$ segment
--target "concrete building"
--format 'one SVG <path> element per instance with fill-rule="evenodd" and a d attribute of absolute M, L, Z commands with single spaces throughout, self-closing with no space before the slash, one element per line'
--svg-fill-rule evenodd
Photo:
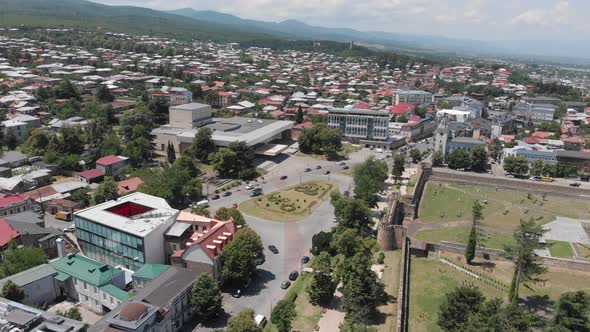
<path fill-rule="evenodd" d="M 477 138 L 467 137 L 455 137 L 448 142 L 446 151 L 445 155 L 445 159 L 451 153 L 456 150 L 461 149 L 471 151 L 475 147 L 479 145 L 483 145 L 486 143 L 482 140 Z"/>
<path fill-rule="evenodd" d="M 482 115 L 483 106 L 481 102 L 475 99 L 468 97 L 460 96 L 462 97 L 449 97 L 445 99 L 453 110 L 465 111 L 470 113 L 472 119 L 480 118 Z"/>
<path fill-rule="evenodd" d="M 48 313 L 42 310 L 29 306 L 2 298 L 0 298 L 0 331 L 21 332 L 38 332 L 42 331 L 69 332 L 79 332 L 85 330 L 84 323 L 53 314 Z"/>
<path fill-rule="evenodd" d="M 2 122 L 2 130 L 5 137 L 10 131 L 14 133 L 18 141 L 22 141 L 26 132 L 30 129 L 35 128 L 41 127 L 41 123 L 39 118 L 33 116 L 27 115 L 19 115 L 11 119 Z"/>
<path fill-rule="evenodd" d="M 590 173 L 590 152 L 570 151 L 556 151 L 557 159 L 560 164 L 566 165 L 570 165 L 574 166 L 581 172 L 588 174 Z"/>
<path fill-rule="evenodd" d="M 390 141 L 389 130 L 389 114 L 386 112 L 364 109 L 342 108 L 333 108 L 328 110 L 328 127 L 340 130 L 341 135 L 351 142 L 357 144 L 372 146 L 389 148 Z"/>
<path fill-rule="evenodd" d="M 410 90 L 406 91 L 400 91 L 395 94 L 395 98 L 394 103 L 395 105 L 404 104 L 411 104 L 416 105 L 429 104 L 433 102 L 433 94 L 429 92 L 420 90 Z"/>
<path fill-rule="evenodd" d="M 83 305 L 92 311 L 101 314 L 111 311 L 128 299 L 127 293 L 121 289 L 125 287 L 125 276 L 123 271 L 80 255 L 74 254 L 69 254 L 65 257 L 60 258 L 49 263 L 58 273 L 54 278 L 57 282 L 58 294 L 78 301 Z"/>
<path fill-rule="evenodd" d="M 518 103 L 513 106 L 513 112 L 517 113 L 521 113 L 524 117 L 536 123 L 541 122 L 549 121 L 553 121 L 554 115 L 558 107 L 552 104 L 543 104 L 537 103 L 533 104 L 525 103 Z"/>
<path fill-rule="evenodd" d="M 169 112 L 170 123 L 153 130 L 152 133 L 155 137 L 155 152 L 165 154 L 168 143 L 172 144 L 177 153 L 183 153 L 191 144 L 197 132 L 204 127 L 213 130 L 212 139 L 216 146 L 225 147 L 236 141 L 243 141 L 248 146 L 257 148 L 273 141 L 290 138 L 290 131 L 294 124 L 294 121 L 283 121 L 237 117 L 229 118 L 214 118 L 210 105 L 194 103 L 170 107 Z M 278 154 L 285 150 L 287 146 L 280 150 L 273 150 L 274 155 Z"/>
<path fill-rule="evenodd" d="M 50 264 L 43 264 L 32 268 L 10 276 L 0 280 L 0 290 L 7 281 L 11 281 L 24 291 L 25 297 L 22 302 L 25 304 L 39 307 L 54 303 L 56 299 L 60 294 L 60 291 L 54 278 L 58 273 Z"/>
<path fill-rule="evenodd" d="M 82 252 L 89 257 L 108 264 L 119 266 L 135 271 L 147 263 L 158 263 L 162 264 L 165 262 L 164 235 L 176 219 L 178 210 L 171 208 L 164 199 L 146 194 L 136 192 L 113 201 L 109 201 L 77 212 L 74 215 L 76 234 Z"/>
<path fill-rule="evenodd" d="M 96 169 L 102 170 L 106 176 L 117 177 L 121 174 L 122 170 L 125 166 L 129 165 L 129 158 L 122 156 L 109 155 L 103 157 L 96 160 Z"/>
<path fill-rule="evenodd" d="M 513 148 L 504 150 L 504 158 L 507 156 L 520 156 L 525 157 L 530 165 L 537 160 L 541 160 L 544 165 L 556 165 L 558 162 L 557 157 L 557 153 L 554 151 L 539 151 L 534 149 L 521 147 L 518 146 Z"/>

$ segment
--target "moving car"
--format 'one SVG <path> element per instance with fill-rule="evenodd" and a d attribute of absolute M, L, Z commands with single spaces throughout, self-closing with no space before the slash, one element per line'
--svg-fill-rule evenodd
<path fill-rule="evenodd" d="M 209 207 L 209 201 L 207 199 L 203 199 L 205 200 L 202 200 L 196 203 L 197 208 L 198 207 L 202 207 L 206 208 Z"/>
<path fill-rule="evenodd" d="M 284 175 L 280 177 L 280 180 L 284 180 L 288 178 L 286 175 Z"/>
<path fill-rule="evenodd" d="M 262 188 L 255 188 L 255 190 L 254 188 L 250 194 L 250 197 L 255 197 L 261 195 L 263 192 Z"/>
<path fill-rule="evenodd" d="M 211 197 L 212 200 L 216 200 L 220 198 L 220 195 L 218 194 L 216 194 Z"/>
<path fill-rule="evenodd" d="M 291 283 L 290 281 L 283 281 L 281 284 L 281 288 L 284 289 L 286 289 L 290 287 Z"/>
<path fill-rule="evenodd" d="M 239 289 L 235 290 L 235 291 L 231 293 L 231 296 L 235 298 L 240 298 L 242 294 L 241 290 Z"/>
<path fill-rule="evenodd" d="M 331 171 L 327 170 L 323 173 L 326 175 L 330 174 L 330 172 Z"/>
<path fill-rule="evenodd" d="M 347 164 L 344 162 L 339 163 L 340 166 L 344 166 Z"/>
<path fill-rule="evenodd" d="M 544 182 L 552 182 L 555 180 L 551 177 L 542 177 L 541 181 L 542 180 Z"/>
<path fill-rule="evenodd" d="M 221 195 L 224 197 L 232 196 L 231 195 L 232 193 L 228 191 L 225 192 Z"/>
<path fill-rule="evenodd" d="M 349 168 L 350 167 L 346 165 L 341 168 L 344 170 L 348 170 Z"/>
<path fill-rule="evenodd" d="M 301 261 L 303 264 L 307 264 L 310 260 L 310 257 L 308 256 L 303 256 L 301 260 Z"/>
<path fill-rule="evenodd" d="M 299 275 L 298 271 L 293 270 L 295 271 L 290 272 L 289 276 L 289 280 L 294 281 L 296 280 Z"/>
<path fill-rule="evenodd" d="M 277 247 L 273 245 L 269 245 L 268 248 L 273 254 L 278 254 L 279 252 L 277 248 L 275 248 Z"/>
<path fill-rule="evenodd" d="M 75 225 L 71 225 L 63 229 L 63 232 L 74 232 L 75 230 Z"/>
<path fill-rule="evenodd" d="M 307 168 L 303 171 L 305 172 L 306 172 L 306 173 L 311 171 L 311 168 Z"/>
<path fill-rule="evenodd" d="M 568 184 L 573 187 L 580 187 L 581 184 L 578 182 L 575 182 Z"/>
<path fill-rule="evenodd" d="M 254 317 L 256 326 L 262 328 L 266 326 L 267 322 L 267 320 L 265 316 L 259 314 Z"/>
<path fill-rule="evenodd" d="M 318 165 L 314 168 L 316 168 L 316 170 L 318 170 L 322 168 L 320 165 Z"/>
<path fill-rule="evenodd" d="M 244 188 L 247 190 L 251 190 L 254 189 L 254 186 L 252 185 L 248 185 Z"/>

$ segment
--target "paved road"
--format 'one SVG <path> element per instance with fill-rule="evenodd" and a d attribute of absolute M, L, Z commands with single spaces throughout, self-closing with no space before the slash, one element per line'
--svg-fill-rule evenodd
<path fill-rule="evenodd" d="M 223 326 L 229 317 L 246 308 L 253 308 L 255 312 L 270 317 L 271 306 L 281 299 L 288 292 L 279 288 L 282 281 L 287 280 L 290 272 L 294 270 L 301 271 L 301 257 L 309 254 L 312 236 L 323 230 L 327 231 L 334 226 L 333 208 L 328 199 L 308 217 L 296 222 L 273 222 L 252 216 L 246 215 L 246 222 L 260 235 L 265 248 L 266 262 L 259 267 L 258 276 L 239 299 L 233 298 L 228 294 L 224 294 L 224 309 L 228 315 L 220 322 L 214 326 L 202 327 L 198 331 L 209 331 Z M 302 182 L 320 179 L 334 181 L 342 191 L 350 189 L 353 181 L 351 177 L 342 173 L 342 166 L 337 162 L 321 161 L 307 157 L 291 156 L 269 171 L 260 185 L 265 193 L 267 193 Z M 234 189 L 231 196 L 210 202 L 210 209 L 212 213 L 221 206 L 230 206 L 234 203 L 238 204 L 250 198 L 248 192 L 243 185 Z M 351 155 L 345 162 L 351 167 L 362 162 L 376 153 L 367 149 L 364 149 Z M 279 253 L 275 255 L 268 250 L 270 243 L 278 247 Z M 311 172 L 307 173 L 303 172 L 305 168 L 313 168 Z M 321 170 L 314 170 L 317 165 L 323 166 Z M 289 177 L 285 180 L 278 179 L 284 175 Z M 330 170 L 331 174 L 325 175 L 325 170 Z"/>

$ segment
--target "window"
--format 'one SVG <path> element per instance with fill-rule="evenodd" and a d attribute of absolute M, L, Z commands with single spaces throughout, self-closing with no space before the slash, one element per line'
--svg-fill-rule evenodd
<path fill-rule="evenodd" d="M 103 296 L 103 300 L 106 300 L 106 293 L 103 292 L 102 294 Z"/>
<path fill-rule="evenodd" d="M 78 282 L 77 279 L 74 278 L 73 281 L 75 286 L 78 286 Z"/>
<path fill-rule="evenodd" d="M 95 294 L 99 292 L 98 291 L 97 287 L 93 286 L 95 287 L 93 287 L 94 291 Z"/>
<path fill-rule="evenodd" d="M 110 296 L 110 303 L 113 304 L 113 298 L 114 297 Z"/>
<path fill-rule="evenodd" d="M 88 301 L 88 297 L 84 295 L 82 297 L 84 302 L 87 302 Z"/>
<path fill-rule="evenodd" d="M 83 286 L 84 290 L 87 290 L 87 283 L 85 282 L 83 282 Z"/>
<path fill-rule="evenodd" d="M 95 298 L 94 302 L 95 306 L 98 306 L 98 302 Z"/>

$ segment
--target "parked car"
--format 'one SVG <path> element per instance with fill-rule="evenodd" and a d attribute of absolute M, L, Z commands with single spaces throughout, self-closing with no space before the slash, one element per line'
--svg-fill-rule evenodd
<path fill-rule="evenodd" d="M 293 270 L 295 271 L 290 272 L 289 276 L 289 280 L 294 281 L 296 280 L 299 275 L 298 271 Z"/>
<path fill-rule="evenodd" d="M 347 164 L 344 162 L 339 163 L 340 166 L 344 166 Z"/>
<path fill-rule="evenodd" d="M 232 196 L 231 195 L 232 193 L 228 191 L 225 192 L 221 195 L 224 197 Z"/>
<path fill-rule="evenodd" d="M 252 185 L 248 185 L 244 188 L 247 190 L 251 190 L 254 189 L 254 186 Z"/>
<path fill-rule="evenodd" d="M 284 180 L 288 178 L 288 176 L 284 175 L 280 177 L 280 180 Z"/>
<path fill-rule="evenodd" d="M 301 260 L 301 261 L 303 264 L 307 264 L 310 260 L 310 257 L 308 256 L 303 256 Z"/>
<path fill-rule="evenodd" d="M 330 172 L 331 171 L 327 170 L 323 173 L 326 175 L 330 174 Z"/>
<path fill-rule="evenodd" d="M 304 172 L 306 172 L 306 173 L 311 171 L 311 168 L 305 168 Z"/>
<path fill-rule="evenodd" d="M 580 187 L 581 184 L 578 182 L 575 182 L 568 184 L 573 187 Z"/>
<path fill-rule="evenodd" d="M 539 176 L 533 176 L 529 178 L 530 180 L 535 181 L 541 181 L 542 178 Z"/>
<path fill-rule="evenodd" d="M 267 322 L 267 320 L 265 316 L 259 314 L 255 316 L 255 321 L 256 327 L 263 328 L 266 326 Z"/>
<path fill-rule="evenodd" d="M 231 293 L 231 296 L 235 298 L 240 298 L 242 294 L 241 290 L 239 289 L 235 290 L 235 291 Z"/>
<path fill-rule="evenodd" d="M 220 198 L 220 195 L 218 194 L 216 194 L 211 197 L 212 200 L 216 200 Z"/>
<path fill-rule="evenodd" d="M 318 170 L 322 168 L 320 165 L 318 165 L 314 168 L 316 168 L 316 170 Z"/>
<path fill-rule="evenodd" d="M 272 245 L 269 245 L 268 248 L 273 254 L 278 254 L 279 252 L 279 251 L 276 246 Z"/>
<path fill-rule="evenodd" d="M 349 168 L 350 167 L 346 165 L 341 168 L 344 170 L 348 170 Z"/>
<path fill-rule="evenodd" d="M 250 194 L 250 197 L 255 197 L 261 195 L 263 192 L 262 188 L 256 188 L 252 190 Z"/>
<path fill-rule="evenodd" d="M 75 230 L 75 225 L 71 225 L 63 229 L 63 232 L 74 232 Z"/>
<path fill-rule="evenodd" d="M 281 288 L 284 289 L 286 289 L 290 287 L 291 283 L 290 281 L 283 281 L 281 284 Z"/>

